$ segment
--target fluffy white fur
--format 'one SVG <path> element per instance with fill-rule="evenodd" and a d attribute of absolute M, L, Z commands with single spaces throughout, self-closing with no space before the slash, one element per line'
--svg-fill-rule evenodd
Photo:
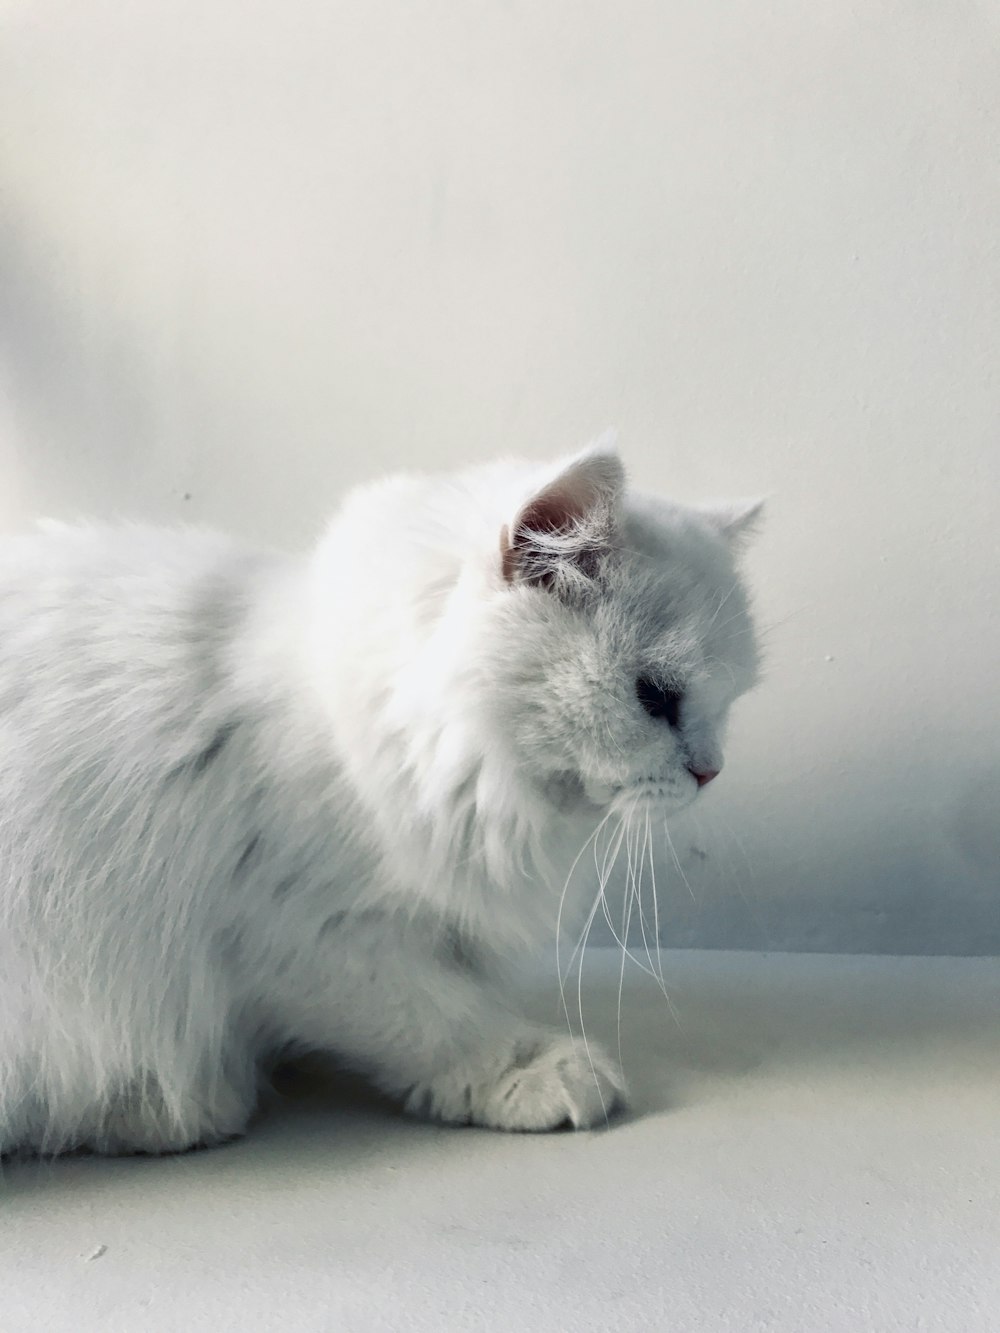
<path fill-rule="evenodd" d="M 0 543 L 0 1151 L 174 1151 L 243 1132 L 267 1067 L 290 1050 L 332 1050 L 420 1114 L 520 1131 L 590 1125 L 624 1095 L 611 1060 L 518 1017 L 503 984 L 505 960 L 553 942 L 567 870 L 605 814 L 680 810 L 721 763 L 722 731 L 730 702 L 753 682 L 757 650 L 734 554 L 755 507 L 692 510 L 627 492 L 617 456 L 601 447 L 550 467 L 505 462 L 447 478 L 397 477 L 354 492 L 308 560 L 254 552 L 204 532 L 58 525 Z M 637 678 L 656 681 L 680 711 L 673 723 L 649 713 L 637 695 Z M 580 923 L 580 904 L 567 902 L 563 924 Z"/>

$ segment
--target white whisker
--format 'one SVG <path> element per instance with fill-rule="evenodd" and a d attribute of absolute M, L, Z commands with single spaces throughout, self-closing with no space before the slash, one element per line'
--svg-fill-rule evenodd
<path fill-rule="evenodd" d="M 666 841 L 675 865 L 684 883 L 693 902 L 697 902 L 697 898 L 686 875 L 679 859 L 671 836 L 666 818 L 664 818 L 664 830 Z"/>
<path fill-rule="evenodd" d="M 634 880 L 634 853 L 631 842 L 626 840 L 627 867 L 626 872 L 626 893 L 623 910 L 623 924 L 620 932 L 616 929 L 610 915 L 610 910 L 605 899 L 603 903 L 603 914 L 613 939 L 623 951 L 623 957 L 634 963 L 640 970 L 655 978 L 655 974 L 628 946 L 628 931 L 630 927 L 632 908 L 635 899 Z"/>
<path fill-rule="evenodd" d="M 758 896 L 754 894 L 752 898 L 745 890 L 741 876 L 730 861 L 731 872 L 726 881 L 732 883 L 757 927 L 767 948 L 773 948 L 773 939 Z M 753 868 L 744 843 L 728 820 L 725 820 L 725 830 L 740 852 L 746 870 L 749 885 L 753 884 Z"/>
<path fill-rule="evenodd" d="M 578 971 L 577 996 L 577 1004 L 580 1027 L 580 1034 L 600 1100 L 605 1123 L 609 1124 L 608 1112 L 600 1082 L 592 1056 L 584 1022 L 582 1000 L 582 983 L 583 965 L 587 940 L 594 917 L 592 910 L 583 940 Z"/>
<path fill-rule="evenodd" d="M 683 1027 L 677 1010 L 668 991 L 662 969 L 662 960 L 660 951 L 658 913 L 656 894 L 653 841 L 649 818 L 647 814 L 643 852 L 649 859 L 654 918 L 654 934 L 657 962 L 653 973 L 675 1024 L 683 1032 Z M 646 933 L 644 912 L 641 895 L 641 880 L 640 883 L 639 910 L 643 943 L 652 970 L 654 966 Z"/>
<path fill-rule="evenodd" d="M 592 1056 L 586 1031 L 582 1005 L 583 968 L 587 943 L 598 906 L 603 905 L 607 915 L 605 891 L 607 882 L 616 861 L 627 825 L 626 820 L 621 818 L 616 835 L 612 835 L 605 853 L 603 866 L 598 870 L 599 878 L 598 892 L 588 917 L 584 932 L 578 945 L 579 955 L 577 990 L 577 1010 L 580 1028 L 580 1034 L 602 1106 L 605 1123 L 609 1123 L 608 1111 Z M 597 846 L 595 840 L 595 866 L 597 862 Z"/>
<path fill-rule="evenodd" d="M 732 595 L 740 585 L 738 579 L 730 588 L 720 601 L 711 619 L 705 628 L 705 633 L 713 627 L 719 615 Z"/>
<path fill-rule="evenodd" d="M 597 911 L 601 906 L 603 890 L 600 890 L 596 896 L 585 923 L 581 934 L 561 974 L 561 986 L 568 978 L 574 961 L 584 942 Z M 606 855 L 610 855 L 612 850 L 616 859 L 625 822 L 620 820 L 618 828 L 612 836 L 612 840 Z M 614 812 L 610 813 L 591 837 L 594 838 Z M 591 839 L 588 840 L 580 854 L 590 845 Z M 597 852 L 595 846 L 595 866 Z"/>
<path fill-rule="evenodd" d="M 560 945 L 562 930 L 562 919 L 566 898 L 572 878 L 581 859 L 592 842 L 596 844 L 596 839 L 613 814 L 609 811 L 586 840 L 570 866 L 560 897 L 557 914 L 556 929 L 556 967 L 560 990 L 560 996 L 567 1023 L 572 1033 L 572 1027 L 565 992 L 565 978 L 560 961 Z M 568 966 L 572 966 L 572 957 Z"/>
<path fill-rule="evenodd" d="M 627 874 L 626 879 L 622 929 L 621 960 L 619 975 L 617 1002 L 617 1046 L 619 1066 L 623 1072 L 622 1046 L 621 1035 L 624 977 L 626 961 L 631 955 L 628 945 L 633 904 L 635 900 L 634 879 Z M 632 870 L 632 854 L 629 848 L 629 869 Z"/>
<path fill-rule="evenodd" d="M 665 989 L 665 981 L 663 976 L 657 890 L 655 874 L 655 864 L 654 849 L 652 839 L 652 831 L 647 822 L 647 834 L 649 841 L 649 847 L 652 901 L 653 905 L 653 926 L 656 951 L 658 975 Z"/>

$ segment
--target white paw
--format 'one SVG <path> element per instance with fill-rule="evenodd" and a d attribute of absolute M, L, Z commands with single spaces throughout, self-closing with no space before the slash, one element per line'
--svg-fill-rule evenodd
<path fill-rule="evenodd" d="M 503 1058 L 492 1063 L 488 1071 L 455 1069 L 413 1089 L 406 1103 L 406 1110 L 451 1122 L 470 1123 L 508 1131 L 547 1131 L 567 1124 L 579 1130 L 603 1122 L 625 1103 L 625 1089 L 617 1067 L 601 1048 L 590 1044 L 589 1052 L 580 1040 L 548 1033 L 527 1036 L 511 1046 Z"/>

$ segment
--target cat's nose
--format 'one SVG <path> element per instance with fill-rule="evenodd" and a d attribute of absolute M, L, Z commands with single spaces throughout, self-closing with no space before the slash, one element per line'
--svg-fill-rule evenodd
<path fill-rule="evenodd" d="M 716 778 L 719 774 L 719 770 L 707 769 L 698 769 L 692 766 L 688 769 L 696 781 L 699 788 L 703 787 Z"/>

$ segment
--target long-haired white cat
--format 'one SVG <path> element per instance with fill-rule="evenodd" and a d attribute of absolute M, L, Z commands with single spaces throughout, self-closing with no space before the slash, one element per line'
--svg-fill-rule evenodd
<path fill-rule="evenodd" d="M 218 536 L 192 531 L 49 525 L 39 534 L 0 541 L 0 1152 L 163 1152 L 222 1141 L 244 1130 L 267 1067 L 290 1051 L 331 1051 L 422 1115 L 516 1131 L 590 1125 L 624 1097 L 615 1065 L 601 1052 L 519 1018 L 503 985 L 506 960 L 553 942 L 564 884 L 575 854 L 606 815 L 667 814 L 685 807 L 722 766 L 721 737 L 730 703 L 754 681 L 757 648 L 734 556 L 757 506 L 689 509 L 627 491 L 617 455 L 600 446 L 552 466 L 502 462 L 444 478 L 398 477 L 352 493 L 311 558 L 295 559 L 245 549 Z M 565 903 L 563 925 L 581 921 L 579 906 Z"/>

